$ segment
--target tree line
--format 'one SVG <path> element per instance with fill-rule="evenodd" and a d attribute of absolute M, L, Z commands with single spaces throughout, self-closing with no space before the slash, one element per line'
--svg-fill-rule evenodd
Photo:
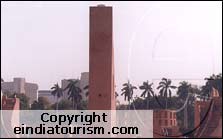
<path fill-rule="evenodd" d="M 140 85 L 138 87 L 133 85 L 128 81 L 122 85 L 123 87 L 120 93 L 114 92 L 117 99 L 119 93 L 122 95 L 124 100 L 129 103 L 125 105 L 117 106 L 117 109 L 123 109 L 124 106 L 127 109 L 133 109 L 133 104 L 135 104 L 135 109 L 152 109 L 156 108 L 167 109 L 174 109 L 178 106 L 169 104 L 175 103 L 177 105 L 177 101 L 186 101 L 188 94 L 192 94 L 189 99 L 191 101 L 196 98 L 198 98 L 203 101 L 207 100 L 210 96 L 213 87 L 218 91 L 220 96 L 222 96 L 222 74 L 214 75 L 214 74 L 209 77 L 204 79 L 206 81 L 205 85 L 199 87 L 190 83 L 186 81 L 181 81 L 178 86 L 172 85 L 172 79 L 162 78 L 158 85 L 157 89 L 159 93 L 157 94 L 154 93 L 153 82 L 145 81 Z M 82 103 L 88 103 L 83 101 L 81 93 L 84 89 L 86 91 L 86 98 L 89 94 L 89 90 L 88 92 L 89 84 L 82 89 L 78 86 L 79 79 L 67 80 L 68 84 L 63 90 L 58 83 L 54 84 L 51 88 L 51 94 L 56 98 L 56 103 L 51 107 L 57 109 L 61 109 L 60 104 L 64 103 L 68 104 L 73 108 L 68 109 L 77 109 L 81 107 Z M 5 93 L 9 97 L 15 97 L 15 95 L 20 98 L 22 109 L 28 109 L 29 106 L 27 105 L 29 98 L 25 94 L 21 94 L 9 92 Z M 40 97 L 39 100 L 41 101 L 35 101 L 32 103 L 33 109 L 38 109 L 38 103 L 42 101 L 43 102 L 47 102 L 47 99 Z M 133 97 L 136 89 L 139 89 L 141 92 L 140 97 Z M 67 98 L 61 100 L 61 103 L 59 101 L 62 96 L 63 96 L 65 91 L 67 92 Z M 146 102 L 139 105 L 139 100 L 142 100 Z M 173 90 L 176 90 L 176 96 L 172 95 Z M 176 101 L 172 102 L 175 98 L 179 98 Z M 2 83 L 5 80 L 1 79 Z M 42 109 L 41 105 L 41 104 L 39 109 Z M 66 102 L 67 99 L 70 102 Z M 83 107 L 82 109 L 87 109 Z"/>
<path fill-rule="evenodd" d="M 152 82 L 146 81 L 142 82 L 138 87 L 132 84 L 128 81 L 122 85 L 123 87 L 120 92 L 115 94 L 116 98 L 121 94 L 122 98 L 129 104 L 120 104 L 116 106 L 118 110 L 130 110 L 137 109 L 141 110 L 150 109 L 171 109 L 175 110 L 183 107 L 186 102 L 186 104 L 183 110 L 178 112 L 177 117 L 178 125 L 183 133 L 194 128 L 194 104 L 195 100 L 206 101 L 210 98 L 211 94 L 213 88 L 218 90 L 220 97 L 222 97 L 222 74 L 214 75 L 214 74 L 209 77 L 203 79 L 206 81 L 204 85 L 199 87 L 190 83 L 186 81 L 181 81 L 178 86 L 173 85 L 172 80 L 166 78 L 162 78 L 158 85 L 158 87 L 154 89 Z M 44 97 L 39 97 L 38 100 L 33 102 L 30 107 L 29 103 L 29 99 L 25 94 L 21 94 L 13 93 L 15 94 L 6 93 L 10 97 L 15 97 L 15 95 L 20 99 L 20 109 L 25 110 L 29 109 L 34 110 L 70 110 L 74 109 L 83 110 L 87 110 L 87 101 L 83 100 L 81 95 L 82 91 L 78 84 L 79 80 L 78 79 L 74 80 L 67 80 L 68 84 L 63 90 L 57 83 L 53 85 L 51 89 L 51 94 L 56 98 L 56 103 L 50 104 L 48 99 Z M 88 92 L 89 84 L 82 89 L 86 91 L 86 98 L 89 94 L 89 90 Z M 138 96 L 134 97 L 135 92 L 138 88 L 141 92 L 139 98 Z M 67 94 L 67 98 L 63 99 L 60 99 L 64 94 L 65 91 Z M 158 94 L 154 93 L 157 88 Z M 172 94 L 175 89 L 176 95 Z"/>

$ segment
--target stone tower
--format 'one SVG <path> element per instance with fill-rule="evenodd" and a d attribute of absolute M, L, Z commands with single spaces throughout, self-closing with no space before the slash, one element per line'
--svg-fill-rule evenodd
<path fill-rule="evenodd" d="M 103 5 L 99 5 L 95 7 L 90 7 L 90 36 L 89 59 L 89 98 L 88 109 L 91 110 L 114 110 L 115 108 L 114 77 L 114 61 L 113 42 L 112 9 L 112 7 L 108 7 Z"/>

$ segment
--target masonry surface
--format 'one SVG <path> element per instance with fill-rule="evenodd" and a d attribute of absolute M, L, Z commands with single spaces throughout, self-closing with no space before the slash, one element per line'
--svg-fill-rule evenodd
<path fill-rule="evenodd" d="M 89 102 L 88 109 L 93 110 L 111 110 L 115 109 L 114 83 L 114 64 L 113 41 L 113 34 L 112 29 L 113 31 L 112 22 L 112 7 L 99 6 L 97 7 L 90 7 L 90 36 L 89 59 Z"/>

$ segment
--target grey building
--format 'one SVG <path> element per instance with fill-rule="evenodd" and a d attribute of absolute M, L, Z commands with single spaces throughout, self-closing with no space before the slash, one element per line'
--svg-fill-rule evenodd
<path fill-rule="evenodd" d="M 1 82 L 1 89 L 3 93 L 22 93 L 29 97 L 30 101 L 29 100 L 30 105 L 33 101 L 37 100 L 37 96 L 38 86 L 36 83 L 29 83 L 25 81 L 25 78 L 14 78 L 12 82 Z"/>

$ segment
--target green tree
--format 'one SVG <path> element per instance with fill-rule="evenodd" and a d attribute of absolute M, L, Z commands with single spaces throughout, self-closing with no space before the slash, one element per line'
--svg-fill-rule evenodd
<path fill-rule="evenodd" d="M 141 97 L 146 98 L 147 102 L 147 109 L 149 109 L 149 106 L 150 98 L 154 96 L 154 92 L 152 88 L 153 83 L 149 84 L 148 80 L 147 82 L 143 82 L 143 83 L 140 87 L 139 85 L 139 89 L 143 90 L 142 95 L 141 93 Z"/>
<path fill-rule="evenodd" d="M 83 100 L 79 103 L 78 108 L 80 110 L 87 110 L 87 100 Z"/>
<path fill-rule="evenodd" d="M 170 79 L 162 78 L 161 82 L 160 82 L 158 87 L 157 88 L 159 91 L 160 96 L 163 96 L 166 100 L 166 110 L 167 108 L 167 102 L 168 94 L 169 92 L 169 96 L 171 99 L 172 93 L 172 89 L 176 89 L 176 86 L 171 85 L 172 81 Z"/>
<path fill-rule="evenodd" d="M 146 109 L 147 108 L 145 103 L 143 102 L 146 100 L 139 97 L 135 98 L 135 100 L 131 103 L 131 107 L 133 104 L 134 108 L 135 109 L 139 110 Z M 147 102 L 148 102 L 148 101 L 147 100 Z"/>
<path fill-rule="evenodd" d="M 48 99 L 49 98 L 44 97 L 40 97 L 39 96 L 38 101 L 34 101 L 32 105 L 31 103 L 31 109 L 34 110 L 45 110 L 49 109 L 50 105 L 50 103 Z"/>
<path fill-rule="evenodd" d="M 200 92 L 197 97 L 204 101 L 208 99 L 211 95 L 212 90 L 213 88 L 218 90 L 220 96 L 222 96 L 222 75 L 221 73 L 217 75 L 214 74 L 207 78 L 203 78 L 206 80 L 205 86 L 204 84 L 201 88 L 201 92 Z"/>
<path fill-rule="evenodd" d="M 79 88 L 77 84 L 78 82 L 78 80 L 66 80 L 69 82 L 67 86 L 64 90 L 67 90 L 68 88 L 68 99 L 72 101 L 73 105 L 73 108 L 76 109 L 78 108 L 78 104 L 80 103 L 82 99 L 81 92 L 82 92 L 80 88 Z"/>
<path fill-rule="evenodd" d="M 214 74 L 209 77 L 210 78 L 205 78 L 206 82 L 204 86 L 202 88 L 203 94 L 201 95 L 208 97 L 210 97 L 210 93 L 212 92 L 212 88 L 214 88 L 218 90 L 220 96 L 222 96 L 222 75 L 221 73 L 217 75 Z"/>
<path fill-rule="evenodd" d="M 72 110 L 73 109 L 72 104 L 72 102 L 71 101 L 66 99 L 62 99 L 59 103 L 58 108 L 60 110 Z"/>
<path fill-rule="evenodd" d="M 178 97 L 182 100 L 186 100 L 187 97 L 189 93 L 189 91 L 191 88 L 191 84 L 187 83 L 189 82 L 183 81 L 179 83 L 180 85 L 178 87 L 177 93 Z"/>
<path fill-rule="evenodd" d="M 63 96 L 63 89 L 59 87 L 61 86 L 58 85 L 58 82 L 57 84 L 53 84 L 55 85 L 51 88 L 52 90 L 51 94 L 55 97 L 56 97 L 56 101 L 57 105 L 56 108 L 58 111 L 58 102 L 59 98 Z"/>
<path fill-rule="evenodd" d="M 122 92 L 121 96 L 125 95 L 124 96 L 124 100 L 127 101 L 128 101 L 129 107 L 130 110 L 130 101 L 131 101 L 133 97 L 134 89 L 137 89 L 137 87 L 136 87 L 131 84 L 130 84 L 129 80 L 128 82 L 123 84 L 123 88 L 121 90 Z"/>

